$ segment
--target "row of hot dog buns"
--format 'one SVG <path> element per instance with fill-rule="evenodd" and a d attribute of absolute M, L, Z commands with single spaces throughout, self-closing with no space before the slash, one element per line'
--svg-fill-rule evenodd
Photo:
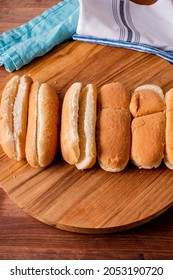
<path fill-rule="evenodd" d="M 20 77 L 16 75 L 12 79 L 8 81 L 2 93 L 0 111 L 0 135 L 1 145 L 6 155 L 11 158 L 15 159 L 19 161 L 26 158 L 29 164 L 34 167 L 44 167 L 50 164 L 53 160 L 57 152 L 59 129 L 59 100 L 55 89 L 46 83 L 33 82 L 31 76 L 24 76 Z"/>
<path fill-rule="evenodd" d="M 62 105 L 62 110 L 60 110 L 58 95 L 53 87 L 45 83 L 33 82 L 31 77 L 26 75 L 22 77 L 15 76 L 7 83 L 2 93 L 0 112 L 0 133 L 1 145 L 5 153 L 11 158 L 18 160 L 26 159 L 31 166 L 36 167 L 44 167 L 50 164 L 56 156 L 59 145 L 64 160 L 70 164 L 75 164 L 77 168 L 82 170 L 90 168 L 95 164 L 97 159 L 101 168 L 107 171 L 114 172 L 118 172 L 124 169 L 130 160 L 140 168 L 146 168 L 148 169 L 159 166 L 163 160 L 168 168 L 173 169 L 173 90 L 171 89 L 164 95 L 162 89 L 155 85 L 144 85 L 137 88 L 131 95 L 120 82 L 103 85 L 98 93 L 94 84 L 89 84 L 83 88 L 82 83 L 75 83 L 69 88 L 64 97 Z"/>

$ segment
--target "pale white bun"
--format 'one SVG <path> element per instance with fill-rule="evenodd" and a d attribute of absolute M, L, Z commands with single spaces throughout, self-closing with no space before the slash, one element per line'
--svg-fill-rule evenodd
<path fill-rule="evenodd" d="M 28 110 L 28 106 L 29 92 L 32 81 L 31 77 L 27 76 L 24 76 L 20 78 L 20 82 L 17 95 L 15 100 L 13 113 L 14 119 L 14 136 L 16 149 L 17 155 L 17 160 L 19 161 L 23 159 L 25 159 L 25 148 L 26 140 L 27 124 Z"/>
<path fill-rule="evenodd" d="M 29 90 L 32 82 L 31 76 L 24 76 L 20 77 L 16 75 L 10 80 L 7 83 L 2 94 L 1 105 L 1 119 L 0 123 L 1 139 L 1 144 L 4 151 L 8 157 L 13 158 L 19 161 L 25 158 L 25 146 L 27 123 L 28 101 Z"/>
<path fill-rule="evenodd" d="M 26 158 L 29 164 L 34 167 L 46 167 L 52 162 L 56 155 L 58 146 L 58 139 L 59 117 L 59 101 L 58 96 L 55 89 L 50 85 L 46 83 L 41 84 L 38 82 L 34 82 L 31 87 L 29 99 L 28 125 L 26 140 Z"/>
<path fill-rule="evenodd" d="M 78 129 L 78 125 L 79 103 L 79 99 L 82 88 L 82 84 L 80 83 L 74 83 L 67 91 L 64 97 L 62 106 L 61 125 L 60 137 L 61 151 L 63 158 L 67 163 L 71 164 L 75 164 L 78 162 L 80 155 L 79 140 Z"/>
<path fill-rule="evenodd" d="M 166 110 L 166 122 L 165 145 L 165 151 L 164 162 L 165 164 L 168 168 L 173 170 L 173 89 L 171 89 L 165 94 Z"/>
<path fill-rule="evenodd" d="M 124 170 L 124 169 L 128 163 L 130 156 L 131 134 L 131 115 L 129 111 L 130 98 L 130 94 L 127 92 L 122 84 L 117 82 L 118 83 L 111 83 L 103 86 L 100 91 L 98 97 L 98 105 L 99 109 L 98 120 L 97 145 L 98 149 L 98 161 L 101 168 L 107 171 L 112 172 L 118 172 Z"/>
<path fill-rule="evenodd" d="M 150 84 L 146 84 L 148 85 L 143 85 L 135 89 L 133 93 L 132 92 L 132 96 L 130 104 L 130 111 L 133 117 L 137 117 L 146 115 L 163 111 L 164 109 L 165 111 L 165 104 L 164 95 L 162 89 L 158 86 Z"/>
<path fill-rule="evenodd" d="M 92 84 L 88 84 L 82 91 L 80 94 L 79 103 L 79 119 L 78 124 L 79 144 L 80 154 L 77 164 L 76 162 L 76 167 L 81 170 L 90 168 L 95 164 L 96 160 L 96 143 L 95 139 L 96 123 L 96 110 L 97 96 L 96 87 Z"/>

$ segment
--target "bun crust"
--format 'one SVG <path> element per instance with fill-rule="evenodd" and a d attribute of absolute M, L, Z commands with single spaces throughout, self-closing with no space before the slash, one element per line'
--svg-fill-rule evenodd
<path fill-rule="evenodd" d="M 20 77 L 16 75 L 7 83 L 2 94 L 1 105 L 1 119 L 0 123 L 1 139 L 1 144 L 4 151 L 8 157 L 13 158 L 17 160 L 25 159 L 25 144 L 27 124 L 28 97 L 30 86 L 33 80 L 28 76 L 24 76 L 20 78 Z"/>
<path fill-rule="evenodd" d="M 59 102 L 58 97 L 56 91 L 53 87 L 46 83 L 42 83 L 40 87 L 38 95 L 38 112 L 37 135 L 37 144 L 38 160 L 39 164 L 42 168 L 46 166 L 52 162 L 57 152 L 58 142 L 59 133 L 58 132 L 60 119 L 59 118 Z"/>
<path fill-rule="evenodd" d="M 133 117 L 145 116 L 146 115 L 163 111 L 164 109 L 165 111 L 165 105 L 163 92 L 161 88 L 157 86 L 153 85 L 146 85 L 139 87 L 133 92 L 130 104 L 130 110 Z"/>
<path fill-rule="evenodd" d="M 65 95 L 64 98 L 62 106 L 61 125 L 60 139 L 62 156 L 63 156 L 64 160 L 70 164 L 75 164 L 78 162 L 80 154 L 79 142 L 78 127 L 78 123 L 79 103 L 79 99 L 82 88 L 82 84 L 80 83 L 74 83 L 68 90 Z"/>
<path fill-rule="evenodd" d="M 165 136 L 166 138 L 165 143 L 166 141 L 165 148 L 165 153 L 164 162 L 166 166 L 170 169 L 173 169 L 173 89 L 171 89 L 165 94 L 166 108 L 166 134 Z"/>
<path fill-rule="evenodd" d="M 23 159 L 25 159 L 25 148 L 26 140 L 27 124 L 28 110 L 28 106 L 29 92 L 32 81 L 31 77 L 27 76 L 24 76 L 20 78 L 20 82 L 18 90 L 18 93 L 15 100 L 14 107 L 14 113 L 13 111 L 14 119 L 14 136 L 16 149 L 17 155 L 17 160 L 19 161 Z"/>
<path fill-rule="evenodd" d="M 120 110 L 115 110 L 109 108 L 101 110 L 98 120 L 98 129 L 99 127 L 98 134 L 98 153 L 99 163 L 102 168 L 107 171 L 114 172 L 118 172 L 124 169 L 129 161 L 130 153 L 130 142 L 131 134 L 130 129 L 131 117 L 129 112 Z"/>
<path fill-rule="evenodd" d="M 38 81 L 32 84 L 29 101 L 28 126 L 26 141 L 26 158 L 29 164 L 34 167 L 45 167 L 51 163 L 56 155 L 57 151 L 58 143 L 59 114 L 59 100 L 55 89 L 51 86 L 45 83 L 41 84 Z"/>
<path fill-rule="evenodd" d="M 128 93 L 127 92 L 125 88 L 122 83 L 117 82 L 113 82 L 108 84 L 103 85 L 99 93 L 98 98 L 99 110 L 101 110 L 105 108 L 124 110 L 128 111 L 129 113 L 129 106 L 131 98 L 131 95 Z"/>
<path fill-rule="evenodd" d="M 26 158 L 28 162 L 31 166 L 37 167 L 38 165 L 37 143 L 37 128 L 38 110 L 37 112 L 38 104 L 38 92 L 40 87 L 40 83 L 36 81 L 31 86 L 31 88 L 29 98 L 28 120 L 28 125 L 26 139 Z"/>
<path fill-rule="evenodd" d="M 130 124 L 131 126 L 131 115 L 129 111 L 130 98 L 130 94 L 126 91 L 122 84 L 118 83 L 112 83 L 103 86 L 100 91 L 98 99 L 99 103 L 98 128 L 97 142 L 98 148 L 98 160 L 101 168 L 107 171 L 114 172 L 119 172 L 125 168 L 129 160 L 130 155 L 131 133 Z"/>
<path fill-rule="evenodd" d="M 165 134 L 165 115 L 162 111 L 158 113 L 152 114 L 136 118 L 133 119 L 132 124 L 132 139 L 131 156 L 132 162 L 140 168 L 150 169 L 158 167 L 161 163 L 164 156 Z"/>
<path fill-rule="evenodd" d="M 165 105 L 164 96 L 161 88 L 157 86 L 151 85 L 145 85 L 136 89 L 132 95 L 130 106 L 130 110 L 134 118 L 131 125 L 132 133 L 131 158 L 132 162 L 140 168 L 150 169 L 158 167 L 161 163 L 164 156 L 165 138 Z"/>

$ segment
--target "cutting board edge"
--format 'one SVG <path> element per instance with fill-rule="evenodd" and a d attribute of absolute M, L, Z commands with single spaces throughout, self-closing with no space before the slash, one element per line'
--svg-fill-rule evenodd
<path fill-rule="evenodd" d="M 23 211 L 28 215 L 33 218 L 39 221 L 40 222 L 52 227 L 70 232 L 84 234 L 107 234 L 130 230 L 131 229 L 142 225 L 156 218 L 162 214 L 172 206 L 173 206 L 173 201 L 168 205 L 167 205 L 161 209 L 160 208 L 158 212 L 153 213 L 149 216 L 145 218 L 137 220 L 132 223 L 116 226 L 116 225 L 112 227 L 97 227 L 93 228 L 85 227 L 81 227 L 65 224 L 67 225 L 60 223 L 52 223 L 37 214 L 34 213 L 28 210 L 29 209 L 22 206 L 21 206 L 19 202 L 14 199 L 12 195 L 7 192 L 2 186 L 0 186 L 15 204 Z"/>

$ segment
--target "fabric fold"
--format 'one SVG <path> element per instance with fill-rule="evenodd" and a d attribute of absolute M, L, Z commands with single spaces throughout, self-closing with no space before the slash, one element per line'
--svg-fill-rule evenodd
<path fill-rule="evenodd" d="M 79 11 L 79 5 L 78 0 L 66 0 L 61 2 L 54 6 L 35 18 L 17 28 L 8 31 L 3 33 L 0 37 L 0 66 L 4 65 L 5 69 L 10 72 L 17 70 L 28 63 L 35 58 L 43 55 L 49 51 L 55 46 L 63 42 L 67 41 L 71 39 L 76 30 L 77 26 Z"/>
<path fill-rule="evenodd" d="M 101 0 L 98 2 L 90 0 L 79 0 L 80 6 L 80 10 L 78 24 L 76 34 L 73 35 L 73 39 L 79 41 L 88 42 L 107 45 L 117 47 L 125 48 L 157 55 L 170 62 L 173 63 L 173 33 L 171 29 L 173 25 L 173 0 L 159 0 L 151 5 L 142 5 L 136 4 L 129 0 Z"/>

